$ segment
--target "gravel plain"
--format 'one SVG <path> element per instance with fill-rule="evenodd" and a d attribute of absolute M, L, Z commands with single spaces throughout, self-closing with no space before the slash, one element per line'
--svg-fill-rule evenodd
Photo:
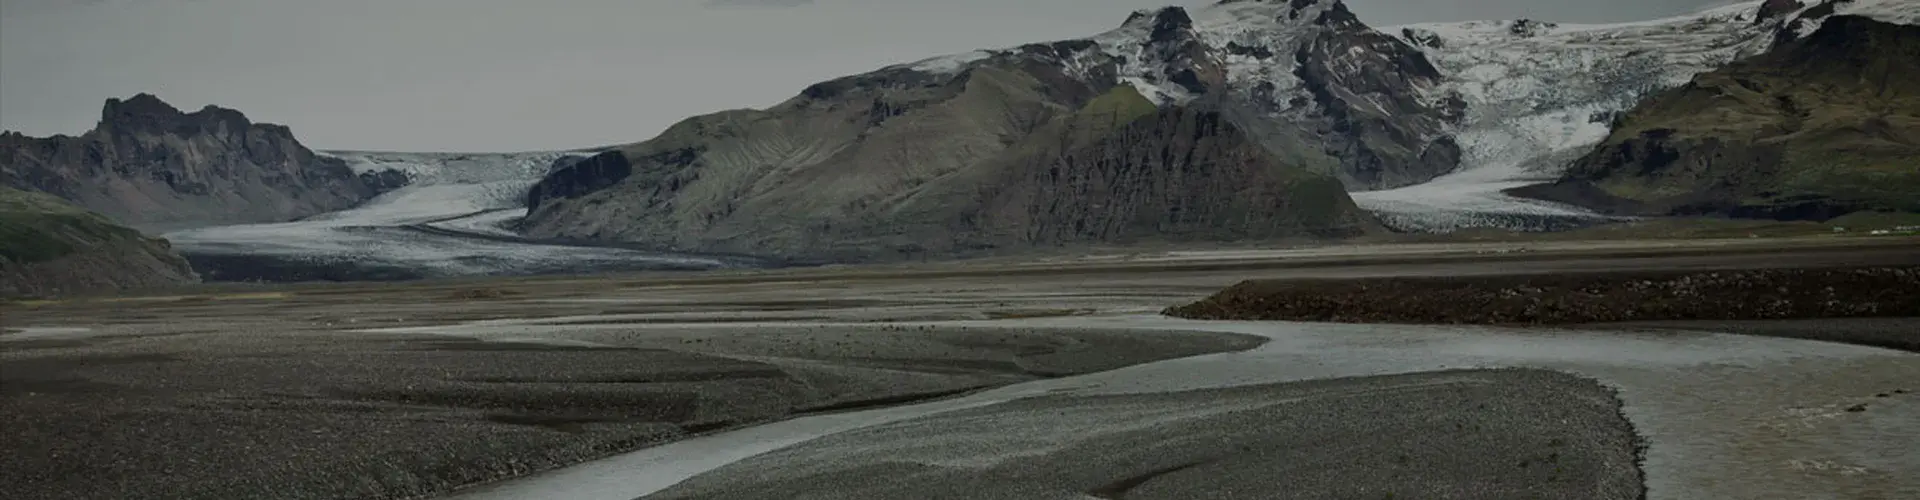
<path fill-rule="evenodd" d="M 1077 498 L 1141 500 L 1311 498 L 1637 499 L 1644 491 L 1637 460 L 1638 440 L 1610 390 L 1590 380 L 1540 370 L 1484 370 L 1352 378 L 1144 395 L 1038 397 L 840 433 L 723 467 L 646 498 L 667 500 L 904 499 L 992 499 Z"/>

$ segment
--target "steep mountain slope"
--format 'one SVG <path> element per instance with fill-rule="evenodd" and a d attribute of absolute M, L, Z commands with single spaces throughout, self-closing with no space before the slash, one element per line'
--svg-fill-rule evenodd
<path fill-rule="evenodd" d="M 1358 234 L 1374 227 L 1344 195 L 1342 186 L 1401 186 L 1430 179 L 1455 168 L 1459 147 L 1443 132 L 1460 111 L 1460 102 L 1437 90 L 1436 70 L 1411 46 L 1365 27 L 1337 0 L 1268 2 L 1230 0 L 1191 14 L 1180 7 L 1134 13 L 1120 28 L 1091 38 L 942 57 L 817 84 L 771 109 L 731 111 L 684 120 L 656 138 L 556 170 L 529 192 L 529 235 L 640 242 L 671 248 L 858 259 L 930 253 L 941 255 L 1049 245 L 1154 238 L 1190 240 Z"/>
<path fill-rule="evenodd" d="M 163 286 L 196 282 L 197 278 L 184 259 L 172 252 L 166 241 L 146 237 L 134 230 L 116 225 L 99 215 L 77 208 L 55 197 L 0 186 L 0 297 L 57 295 Z"/>
<path fill-rule="evenodd" d="M 1859 210 L 1920 211 L 1920 26 L 1884 22 L 1857 15 L 1835 14 L 1873 5 L 1862 0 L 1809 11 L 1809 18 L 1793 23 L 1795 31 L 1813 30 L 1802 38 L 1785 36 L 1773 51 L 1698 76 L 1685 86 L 1654 96 L 1626 115 L 1603 143 L 1578 160 L 1564 178 L 1554 184 L 1520 189 L 1515 193 L 1588 206 L 1605 212 L 1636 215 L 1705 214 L 1763 218 L 1823 220 Z M 1907 3 L 1907 13 L 1920 13 L 1920 4 Z"/>
<path fill-rule="evenodd" d="M 0 185 L 52 194 L 125 224 L 154 231 L 219 224 L 287 220 L 348 208 L 405 182 L 405 178 L 389 174 L 358 175 L 339 160 L 321 157 L 301 145 L 284 126 L 253 123 L 237 111 L 211 106 L 186 114 L 147 93 L 126 100 L 108 99 L 97 128 L 81 136 L 28 137 L 15 133 L 0 134 Z"/>

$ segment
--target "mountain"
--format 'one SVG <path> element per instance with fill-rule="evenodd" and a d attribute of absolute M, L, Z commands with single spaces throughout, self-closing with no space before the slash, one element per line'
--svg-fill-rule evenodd
<path fill-rule="evenodd" d="M 1684 85 L 1652 96 L 1620 118 L 1606 139 L 1572 164 L 1571 170 L 1554 183 L 1517 189 L 1513 193 L 1589 207 L 1607 213 L 1629 215 L 1706 215 L 1793 220 L 1824 220 L 1862 210 L 1920 212 L 1920 99 L 1920 27 L 1910 23 L 1920 16 L 1920 4 L 1858 0 L 1821 4 L 1800 12 L 1782 31 L 1770 51 L 1699 75 Z M 1907 25 L 1878 19 L 1908 20 Z"/>
<path fill-rule="evenodd" d="M 984 253 L 1040 246 L 1133 241 L 1349 236 L 1374 231 L 1378 226 L 1352 204 L 1345 190 L 1410 185 L 1456 169 L 1460 148 L 1446 131 L 1462 111 L 1459 99 L 1439 90 L 1437 69 L 1413 46 L 1366 27 L 1337 0 L 1273 2 L 1237 0 L 1192 12 L 1176 7 L 1136 12 L 1117 29 L 1094 37 L 941 57 L 816 84 L 771 109 L 730 111 L 687 119 L 658 136 L 558 169 L 529 191 L 529 235 L 648 243 L 666 248 L 848 259 Z"/>
<path fill-rule="evenodd" d="M 152 231 L 223 224 L 290 220 L 350 207 L 406 182 L 404 176 L 388 173 L 357 174 L 341 160 L 319 156 L 299 143 L 285 126 L 250 122 L 241 112 L 212 106 L 187 114 L 148 93 L 124 100 L 108 99 L 97 127 L 83 135 L 34 138 L 11 132 L 0 134 L 0 185 L 52 194 L 126 225 Z"/>
<path fill-rule="evenodd" d="M 173 252 L 166 241 L 143 236 L 138 231 L 114 224 L 101 215 L 83 210 L 55 197 L 0 186 L 0 297 L 19 296 L 43 296 L 154 287 L 191 283 L 199 280 L 185 260 Z"/>

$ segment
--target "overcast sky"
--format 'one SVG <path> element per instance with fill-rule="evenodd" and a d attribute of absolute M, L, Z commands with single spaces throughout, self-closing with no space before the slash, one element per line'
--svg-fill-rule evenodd
<path fill-rule="evenodd" d="M 683 117 L 729 108 L 762 107 L 784 100 L 812 82 L 941 54 L 1090 35 L 1117 26 L 1132 9 L 1175 3 L 1197 5 L 1205 1 L 1155 0 L 0 0 L 0 128 L 37 135 L 78 134 L 94 125 L 103 99 L 149 91 L 188 111 L 211 103 L 239 109 L 256 120 L 290 125 L 302 141 L 315 148 L 426 151 L 506 151 L 570 148 L 644 140 Z M 1599 22 L 1647 19 L 1691 11 L 1716 0 L 1348 0 L 1363 19 L 1376 27 L 1414 22 L 1527 17 L 1568 22 Z"/>

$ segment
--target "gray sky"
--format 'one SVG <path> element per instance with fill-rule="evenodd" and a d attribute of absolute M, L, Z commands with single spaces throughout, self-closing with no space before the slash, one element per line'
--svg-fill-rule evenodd
<path fill-rule="evenodd" d="M 936 55 L 1083 36 L 1116 27 L 1132 9 L 1175 3 L 1197 5 L 1194 0 L 0 0 L 0 128 L 36 135 L 79 134 L 94 125 L 103 99 L 149 91 L 188 111 L 211 103 L 238 109 L 256 120 L 290 125 L 302 141 L 316 148 L 428 151 L 506 151 L 579 147 L 644 140 L 686 116 L 731 108 L 762 107 L 787 99 L 809 83 Z M 1599 22 L 1647 19 L 1691 11 L 1717 0 L 1348 0 L 1364 21 L 1379 26 L 1416 22 L 1527 17 L 1568 22 Z"/>

